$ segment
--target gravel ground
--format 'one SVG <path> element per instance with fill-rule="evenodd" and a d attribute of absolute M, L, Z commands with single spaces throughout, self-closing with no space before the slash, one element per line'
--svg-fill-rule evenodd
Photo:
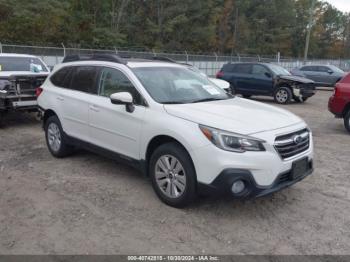
<path fill-rule="evenodd" d="M 283 106 L 305 119 L 314 132 L 315 146 L 315 171 L 313 175 L 290 188 L 263 198 L 246 201 L 239 201 L 227 198 L 203 198 L 190 208 L 180 210 L 169 207 L 161 203 L 154 194 L 150 184 L 140 173 L 128 167 L 88 152 L 82 151 L 66 159 L 55 159 L 49 153 L 44 142 L 44 134 L 39 123 L 30 115 L 10 115 L 4 128 L 0 129 L 0 254 L 185 254 L 203 253 L 220 254 L 350 254 L 350 137 L 344 129 L 342 121 L 334 118 L 327 110 L 327 100 L 331 93 L 327 91 L 318 91 L 317 95 L 304 104 L 294 104 Z M 271 99 L 258 99 L 263 102 L 272 103 Z"/>

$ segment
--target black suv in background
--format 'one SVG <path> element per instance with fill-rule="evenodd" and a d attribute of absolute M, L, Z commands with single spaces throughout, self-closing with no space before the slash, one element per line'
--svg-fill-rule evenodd
<path fill-rule="evenodd" d="M 293 76 L 285 69 L 278 65 L 267 63 L 228 63 L 223 66 L 221 70 L 217 73 L 216 77 L 228 81 L 231 85 L 232 92 L 243 95 L 243 97 L 248 98 L 253 95 L 273 96 L 277 103 L 283 104 L 287 104 L 293 99 L 297 102 L 303 102 L 315 94 L 315 88 L 314 81 L 303 77 Z"/>

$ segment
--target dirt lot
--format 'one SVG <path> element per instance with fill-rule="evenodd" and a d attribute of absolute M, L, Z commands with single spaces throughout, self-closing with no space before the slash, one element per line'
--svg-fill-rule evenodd
<path fill-rule="evenodd" d="M 44 136 L 40 125 L 32 115 L 9 116 L 7 127 L 0 129 L 0 254 L 7 254 L 158 254 L 187 254 L 200 253 L 223 254 L 350 254 L 350 136 L 345 131 L 341 120 L 334 119 L 327 109 L 327 100 L 330 95 L 330 91 L 320 91 L 304 105 L 294 104 L 284 106 L 305 119 L 314 132 L 315 146 L 315 163 L 316 169 L 313 175 L 293 187 L 264 198 L 246 201 L 237 201 L 230 199 L 203 198 L 195 205 L 188 209 L 180 210 L 168 207 L 161 203 L 154 194 L 149 182 L 139 173 L 128 167 L 94 154 L 83 151 L 63 160 L 54 159 L 49 153 L 44 142 Z M 270 99 L 260 101 L 271 103 Z"/>

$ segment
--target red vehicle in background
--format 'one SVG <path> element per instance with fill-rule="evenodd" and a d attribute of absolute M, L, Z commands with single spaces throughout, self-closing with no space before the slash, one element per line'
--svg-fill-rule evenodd
<path fill-rule="evenodd" d="M 334 92 L 332 96 L 330 97 L 328 105 L 329 111 L 333 113 L 336 117 L 343 118 L 344 120 L 344 124 L 347 130 L 350 132 L 350 73 L 349 73 L 340 81 L 336 84 Z"/>

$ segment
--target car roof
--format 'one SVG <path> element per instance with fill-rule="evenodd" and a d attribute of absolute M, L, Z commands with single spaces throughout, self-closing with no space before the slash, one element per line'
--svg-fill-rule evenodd
<path fill-rule="evenodd" d="M 245 65 L 243 64 L 252 65 L 257 65 L 255 64 L 264 65 L 271 65 L 271 63 L 259 62 L 231 62 L 224 64 L 227 65 Z"/>
<path fill-rule="evenodd" d="M 126 63 L 125 65 L 131 68 L 146 67 L 175 67 L 182 68 L 187 66 L 181 64 L 169 62 L 157 61 L 158 60 L 137 59 L 132 58 L 130 59 L 125 59 Z M 123 65 L 120 63 L 107 61 L 93 60 L 87 60 L 85 61 L 78 61 L 68 62 L 60 64 L 59 68 L 67 66 L 82 65 L 103 65 L 108 66 Z"/>
<path fill-rule="evenodd" d="M 32 55 L 24 54 L 8 53 L 0 53 L 0 57 L 20 57 L 27 58 L 25 57 L 30 58 L 37 58 L 36 56 Z"/>

